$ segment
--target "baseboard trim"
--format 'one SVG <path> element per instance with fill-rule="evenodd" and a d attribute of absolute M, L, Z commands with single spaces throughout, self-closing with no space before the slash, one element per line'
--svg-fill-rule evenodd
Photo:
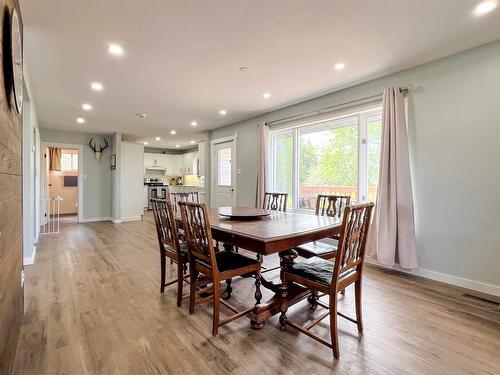
<path fill-rule="evenodd" d="M 82 218 L 81 223 L 93 222 L 106 221 L 111 221 L 111 217 L 97 217 L 95 218 Z"/>
<path fill-rule="evenodd" d="M 29 257 L 24 257 L 23 260 L 23 264 L 24 266 L 31 265 L 35 263 L 36 251 L 36 246 L 33 246 L 33 252 L 31 256 Z"/>
<path fill-rule="evenodd" d="M 473 280 L 425 269 L 407 270 L 396 265 L 392 267 L 380 264 L 374 259 L 370 257 L 366 257 L 366 262 L 375 266 L 382 268 L 395 270 L 400 272 L 417 276 L 437 281 L 456 286 L 495 296 L 500 297 L 500 286 L 495 285 L 479 281 Z"/>
<path fill-rule="evenodd" d="M 116 224 L 128 222 L 137 221 L 141 221 L 142 219 L 142 215 L 138 215 L 138 216 L 129 217 L 118 219 L 113 219 L 112 222 Z"/>

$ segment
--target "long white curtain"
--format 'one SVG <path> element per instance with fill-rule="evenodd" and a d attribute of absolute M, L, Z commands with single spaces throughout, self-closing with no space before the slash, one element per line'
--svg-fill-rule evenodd
<path fill-rule="evenodd" d="M 268 161 L 269 153 L 268 149 L 269 131 L 269 127 L 265 122 L 260 124 L 259 123 L 258 136 L 258 157 L 257 176 L 256 199 L 256 208 L 262 208 L 263 204 L 264 194 L 269 185 L 269 172 Z"/>
<path fill-rule="evenodd" d="M 382 139 L 379 180 L 376 207 L 369 238 L 368 247 L 368 254 L 376 258 L 379 263 L 390 266 L 398 264 L 402 267 L 411 269 L 418 267 L 416 248 L 413 198 L 411 184 L 408 141 L 406 121 L 405 98 L 398 87 L 389 87 L 384 90 L 383 101 L 382 126 Z"/>

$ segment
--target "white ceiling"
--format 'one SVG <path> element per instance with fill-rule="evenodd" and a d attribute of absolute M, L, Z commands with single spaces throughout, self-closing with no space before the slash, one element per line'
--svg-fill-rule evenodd
<path fill-rule="evenodd" d="M 123 132 L 131 139 L 150 142 L 148 146 L 189 147 L 189 141 L 203 139 L 203 131 L 225 125 L 354 83 L 437 59 L 500 38 L 500 9 L 480 18 L 471 15 L 478 0 L 253 0 L 180 0 L 176 1 L 158 0 L 143 1 L 131 0 L 21 0 L 24 28 L 25 53 L 41 127 L 90 132 Z M 107 45 L 113 41 L 124 46 L 125 56 L 119 58 L 108 56 Z M 98 94 L 90 90 L 90 81 L 101 81 L 106 89 Z M 87 113 L 80 109 L 81 103 L 91 103 L 95 109 Z M 336 71 L 333 67 L 338 61 L 347 64 L 344 70 Z M 85 125 L 76 124 L 76 117 L 86 117 Z M 240 66 L 251 66 L 250 72 L 239 72 Z M 229 113 L 223 117 L 218 114 L 219 109 L 226 109 Z M 147 113 L 146 119 L 139 119 L 135 113 Z M 262 98 L 263 92 L 271 92 L 271 99 Z M 194 119 L 200 124 L 195 128 L 189 125 Z M 171 129 L 178 131 L 174 137 L 168 133 Z M 163 137 L 161 142 L 154 141 L 155 136 Z"/>

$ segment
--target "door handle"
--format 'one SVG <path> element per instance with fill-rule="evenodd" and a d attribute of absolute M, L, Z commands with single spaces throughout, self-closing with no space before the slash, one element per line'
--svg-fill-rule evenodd
<path fill-rule="evenodd" d="M 234 188 L 233 188 L 229 190 L 232 192 L 234 192 Z"/>

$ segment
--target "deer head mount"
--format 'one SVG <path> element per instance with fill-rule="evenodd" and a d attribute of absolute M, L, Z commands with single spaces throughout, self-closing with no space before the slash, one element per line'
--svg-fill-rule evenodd
<path fill-rule="evenodd" d="M 93 137 L 92 137 L 89 142 L 89 145 L 91 149 L 95 152 L 95 156 L 97 160 L 100 160 L 101 154 L 103 151 L 104 150 L 109 147 L 109 143 L 107 139 L 104 136 L 104 145 L 102 145 L 96 142 Z"/>

